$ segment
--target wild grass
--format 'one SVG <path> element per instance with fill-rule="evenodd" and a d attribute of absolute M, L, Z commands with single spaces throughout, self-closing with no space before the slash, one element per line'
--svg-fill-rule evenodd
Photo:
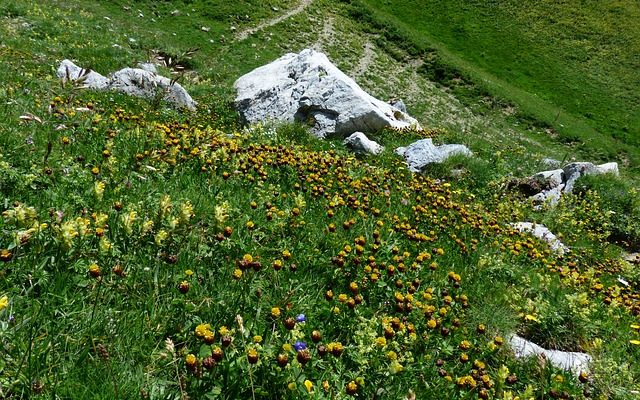
<path fill-rule="evenodd" d="M 555 209 L 537 211 L 519 196 L 504 189 L 505 171 L 533 172 L 538 166 L 522 145 L 502 154 L 478 146 L 475 158 L 454 158 L 419 175 L 410 174 L 392 149 L 427 135 L 442 143 L 465 135 L 459 131 L 381 132 L 372 135 L 388 148 L 381 157 L 354 157 L 338 140 L 320 141 L 309 136 L 302 125 L 240 127 L 230 102 L 231 83 L 239 74 L 307 42 L 284 42 L 293 37 L 285 24 L 238 42 L 233 33 L 296 4 L 292 2 L 221 4 L 215 9 L 207 2 L 142 2 L 135 7 L 116 2 L 53 2 L 47 6 L 11 0 L 0 7 L 0 71 L 6 80 L 0 91 L 0 381 L 0 398 L 182 398 L 501 398 L 633 398 L 637 393 L 640 370 L 634 362 L 640 348 L 638 276 L 633 265 L 619 260 L 620 248 L 608 240 L 616 229 L 632 236 L 638 223 L 621 215 L 638 211 L 634 196 L 608 180 L 588 179 L 574 197 L 567 197 Z M 54 73 L 60 59 L 69 57 L 104 74 L 148 59 L 161 51 L 187 66 L 181 81 L 201 105 L 193 114 L 170 109 L 163 103 L 61 85 Z M 538 360 L 516 361 L 504 341 L 516 332 L 550 348 L 587 351 L 595 358 L 590 373 L 580 378 Z M 547 224 L 573 251 L 561 258 L 544 243 L 511 230 L 507 224 L 525 219 Z M 294 21 L 294 27 L 304 27 L 304 14 Z M 172 74 L 165 64 L 160 73 Z"/>
<path fill-rule="evenodd" d="M 516 106 L 515 121 L 547 130 L 549 134 L 583 152 L 599 159 L 629 160 L 633 169 L 638 165 L 637 143 L 639 122 L 631 111 L 639 105 L 636 74 L 638 64 L 633 55 L 640 44 L 640 33 L 632 22 L 640 10 L 635 2 L 602 2 L 571 7 L 553 2 L 521 3 L 514 2 L 480 3 L 430 1 L 425 3 L 369 1 L 352 1 L 354 14 L 372 22 L 375 30 L 381 31 L 385 39 L 397 44 L 415 56 L 419 56 L 425 61 L 423 72 L 431 79 L 444 85 L 471 104 L 478 104 L 478 98 L 492 97 L 491 107 Z"/>

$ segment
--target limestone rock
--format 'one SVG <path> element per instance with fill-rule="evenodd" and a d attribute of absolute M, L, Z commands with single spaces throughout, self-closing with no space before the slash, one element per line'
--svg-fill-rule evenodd
<path fill-rule="evenodd" d="M 511 226 L 521 232 L 525 232 L 529 233 L 543 241 L 547 242 L 552 250 L 562 255 L 569 251 L 569 250 L 548 228 L 543 225 L 529 222 L 520 222 L 511 224 Z"/>
<path fill-rule="evenodd" d="M 547 350 L 517 335 L 513 335 L 509 340 L 509 344 L 514 353 L 517 358 L 523 358 L 532 356 L 539 357 L 543 357 L 556 367 L 571 372 L 577 376 L 582 372 L 588 372 L 588 364 L 592 361 L 592 357 L 586 353 L 574 352 L 567 352 L 556 350 Z"/>
<path fill-rule="evenodd" d="M 83 85 L 84 87 L 92 89 L 104 89 L 108 86 L 109 82 L 108 78 L 96 72 L 89 69 L 85 69 L 76 65 L 71 61 L 65 58 L 61 63 L 57 70 L 57 76 L 64 81 L 76 82 Z"/>
<path fill-rule="evenodd" d="M 133 68 L 125 68 L 114 73 L 108 77 L 102 75 L 94 71 L 84 69 L 67 60 L 63 60 L 57 71 L 57 76 L 62 79 L 81 83 L 87 88 L 99 90 L 115 90 L 135 96 L 150 98 L 160 95 L 168 102 L 179 108 L 195 109 L 196 103 L 181 85 L 155 73 L 143 69 Z"/>
<path fill-rule="evenodd" d="M 420 172 L 427 164 L 434 163 L 440 163 L 444 161 L 452 155 L 460 154 L 468 156 L 472 155 L 471 151 L 464 145 L 456 144 L 448 144 L 437 146 L 433 144 L 432 139 L 420 139 L 407 147 L 402 147 L 396 148 L 395 153 L 404 157 L 410 171 L 415 172 Z"/>
<path fill-rule="evenodd" d="M 158 95 L 162 96 L 164 100 L 174 105 L 179 108 L 195 109 L 196 104 L 183 87 L 179 84 L 174 82 L 172 83 L 170 79 L 142 69 L 132 68 L 124 68 L 114 73 L 109 84 L 109 88 L 134 96 L 146 98 L 152 98 Z"/>
<path fill-rule="evenodd" d="M 527 190 L 522 192 L 530 196 L 530 199 L 539 204 L 546 203 L 553 205 L 557 204 L 562 194 L 572 192 L 576 181 L 582 176 L 610 173 L 617 176 L 619 173 L 618 164 L 614 162 L 598 165 L 588 162 L 575 162 L 566 165 L 561 169 L 540 172 L 526 179 L 525 181 L 536 181 L 542 183 L 535 194 Z"/>
<path fill-rule="evenodd" d="M 350 148 L 355 152 L 361 154 L 372 154 L 376 155 L 381 153 L 385 148 L 376 142 L 369 139 L 367 137 L 364 133 L 360 132 L 355 132 L 345 139 L 343 142 L 346 146 Z"/>
<path fill-rule="evenodd" d="M 234 85 L 237 91 L 236 107 L 244 121 L 249 124 L 267 120 L 288 121 L 300 121 L 310 125 L 315 136 L 322 138 L 333 135 L 346 136 L 358 131 L 365 132 L 377 131 L 387 127 L 421 129 L 417 121 L 402 111 L 373 97 L 360 88 L 357 83 L 332 64 L 325 54 L 307 48 L 298 54 L 289 53 L 270 63 L 258 68 L 239 78 Z"/>
<path fill-rule="evenodd" d="M 151 62 L 145 62 L 143 63 L 138 63 L 138 68 L 139 68 L 152 73 L 158 73 L 157 68 L 155 64 Z"/>

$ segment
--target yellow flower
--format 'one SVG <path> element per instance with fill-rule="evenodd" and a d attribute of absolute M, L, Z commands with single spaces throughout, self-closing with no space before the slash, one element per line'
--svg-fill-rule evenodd
<path fill-rule="evenodd" d="M 180 218 L 183 223 L 187 222 L 194 216 L 193 207 L 190 201 L 187 201 L 181 205 L 180 212 Z"/>
<path fill-rule="evenodd" d="M 386 340 L 387 339 L 383 337 L 379 337 L 377 338 L 376 338 L 375 342 L 378 347 L 383 347 L 387 344 Z"/>
<path fill-rule="evenodd" d="M 230 334 L 230 330 L 225 326 L 221 326 L 219 329 L 219 331 L 220 335 L 225 336 Z"/>
<path fill-rule="evenodd" d="M 0 298 L 0 311 L 8 307 L 9 300 L 7 295 L 5 295 Z"/>
<path fill-rule="evenodd" d="M 161 246 L 164 241 L 166 240 L 169 235 L 168 234 L 165 230 L 161 230 L 156 234 L 155 239 L 155 241 L 156 245 Z"/>
<path fill-rule="evenodd" d="M 640 345 L 640 340 L 630 340 L 630 343 L 636 345 Z"/>
<path fill-rule="evenodd" d="M 96 198 L 96 199 L 100 200 L 103 198 L 103 194 L 105 189 L 105 183 L 101 181 L 96 181 L 94 185 L 94 194 Z"/>
<path fill-rule="evenodd" d="M 309 380 L 305 380 L 304 383 L 304 385 L 307 391 L 308 392 L 310 393 L 311 392 L 313 387 L 313 383 Z"/>
<path fill-rule="evenodd" d="M 526 321 L 541 322 L 540 321 L 536 316 L 530 314 L 526 314 L 524 318 Z"/>
<path fill-rule="evenodd" d="M 282 347 L 284 351 L 288 352 L 292 350 L 292 348 L 291 344 L 287 343 L 284 343 Z"/>
<path fill-rule="evenodd" d="M 137 218 L 137 212 L 135 211 L 130 211 L 129 213 L 125 214 L 122 216 L 122 220 L 125 230 L 127 234 L 132 234 L 133 230 L 133 225 Z"/>
<path fill-rule="evenodd" d="M 256 336 L 253 336 L 253 341 L 256 343 L 261 343 L 263 339 L 262 336 L 258 335 L 254 335 Z"/>
<path fill-rule="evenodd" d="M 390 371 L 392 374 L 396 374 L 403 371 L 404 369 L 404 368 L 397 360 L 393 360 L 395 361 L 392 361 L 389 367 Z"/>
<path fill-rule="evenodd" d="M 196 336 L 200 338 L 205 336 L 207 333 L 211 333 L 211 325 L 209 324 L 200 324 L 195 328 L 195 332 Z"/>
<path fill-rule="evenodd" d="M 279 307 L 274 307 L 271 309 L 271 313 L 272 317 L 277 318 L 281 315 L 281 311 Z"/>
<path fill-rule="evenodd" d="M 297 387 L 295 382 L 292 382 L 288 384 L 288 389 L 292 391 L 294 391 L 296 388 Z"/>

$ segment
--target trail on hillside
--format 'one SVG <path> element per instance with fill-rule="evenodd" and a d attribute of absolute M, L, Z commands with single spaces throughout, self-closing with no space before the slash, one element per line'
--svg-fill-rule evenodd
<path fill-rule="evenodd" d="M 374 51 L 374 45 L 370 41 L 366 41 L 364 47 L 364 51 L 362 56 L 360 59 L 358 64 L 352 74 L 354 79 L 359 77 L 366 73 L 369 68 L 375 61 L 376 55 Z"/>
<path fill-rule="evenodd" d="M 239 41 L 245 40 L 251 35 L 259 31 L 277 24 L 291 17 L 300 13 L 314 1 L 312 0 L 301 0 L 300 4 L 295 8 L 290 10 L 283 14 L 279 16 L 265 21 L 255 27 L 246 29 L 237 33 L 236 38 Z"/>

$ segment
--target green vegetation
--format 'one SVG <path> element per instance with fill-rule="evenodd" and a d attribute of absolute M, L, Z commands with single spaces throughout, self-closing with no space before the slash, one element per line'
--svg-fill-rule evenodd
<path fill-rule="evenodd" d="M 182 1 L 166 2 L 70 1 L 45 5 L 9 0 L 0 5 L 0 177 L 0 398 L 175 399 L 519 398 L 632 399 L 638 395 L 640 378 L 640 279 L 636 266 L 620 259 L 623 248 L 638 248 L 640 206 L 631 176 L 585 178 L 556 207 L 537 210 L 518 193 L 506 189 L 509 180 L 541 170 L 544 156 L 586 155 L 590 147 L 571 147 L 550 137 L 532 141 L 543 118 L 517 101 L 527 86 L 506 93 L 478 82 L 440 48 L 433 55 L 444 76 L 465 71 L 459 90 L 436 88 L 425 77 L 450 85 L 425 68 L 411 69 L 416 57 L 424 62 L 426 43 L 403 22 L 383 15 L 383 5 L 365 22 L 351 19 L 365 3 L 316 0 L 303 12 L 240 40 L 238 34 L 299 5 L 296 1 L 244 2 Z M 320 45 L 344 70 L 357 71 L 362 48 L 375 49 L 359 82 L 382 96 L 392 89 L 408 92 L 407 105 L 435 127 L 424 132 L 377 132 L 371 135 L 387 147 L 381 157 L 355 157 L 336 139 L 322 142 L 309 136 L 302 125 L 240 127 L 231 104 L 235 78 L 283 53 Z M 156 61 L 161 74 L 178 78 L 200 104 L 194 114 L 171 109 L 160 102 L 83 89 L 80 84 L 60 83 L 54 72 L 64 57 L 105 74 L 146 60 Z M 417 175 L 409 173 L 392 149 L 427 136 L 438 142 L 465 141 L 475 153 L 473 158 L 454 157 Z M 595 358 L 588 373 L 577 376 L 538 359 L 516 360 L 506 342 L 514 332 L 550 349 L 588 352 Z M 509 223 L 527 220 L 545 224 L 573 251 L 560 257 L 545 243 L 510 228 Z M 593 128 L 581 132 L 633 157 L 633 148 L 595 133 L 604 122 L 571 109 L 572 118 Z M 548 109 L 570 108 L 549 97 Z M 502 108 L 517 104 L 520 113 L 506 115 Z M 448 106 L 462 98 L 466 106 Z"/>
<path fill-rule="evenodd" d="M 425 61 L 423 72 L 435 81 L 450 87 L 457 94 L 474 102 L 480 97 L 489 95 L 500 99 L 496 106 L 516 105 L 518 112 L 515 117 L 543 128 L 563 142 L 581 147 L 594 158 L 622 160 L 628 157 L 636 168 L 639 160 L 637 147 L 640 143 L 640 116 L 632 111 L 640 108 L 638 69 L 640 65 L 636 56 L 640 50 L 640 29 L 634 21 L 640 16 L 640 5 L 631 1 L 583 2 L 572 4 L 549 1 L 527 2 L 409 1 L 397 2 L 370 0 L 353 1 L 355 15 L 369 19 L 375 28 L 384 32 L 385 39 L 393 41 Z"/>

